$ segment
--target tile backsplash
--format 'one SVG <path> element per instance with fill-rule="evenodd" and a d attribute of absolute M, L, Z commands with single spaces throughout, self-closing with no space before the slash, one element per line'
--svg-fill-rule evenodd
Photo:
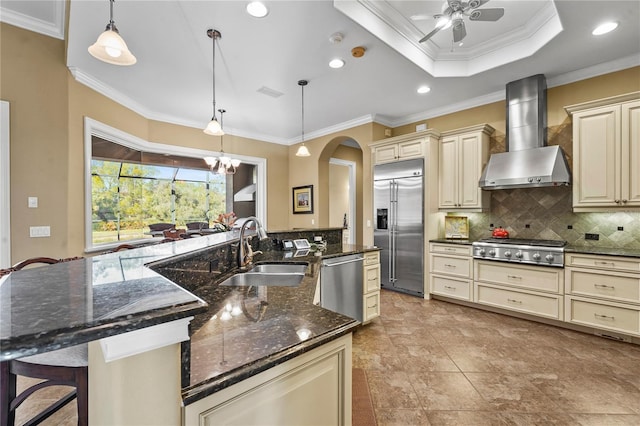
<path fill-rule="evenodd" d="M 456 215 L 469 217 L 469 238 L 473 240 L 490 237 L 492 227 L 502 227 L 508 230 L 511 238 L 562 239 L 575 246 L 591 246 L 633 249 L 640 249 L 640 212 L 616 212 L 576 213 L 572 212 L 572 186 L 540 188 L 500 190 L 491 191 L 491 208 L 489 213 L 461 213 Z M 572 166 L 571 121 L 548 129 L 549 145 L 559 145 L 563 148 L 570 166 Z M 504 136 L 491 139 L 491 152 L 504 152 Z M 586 233 L 599 235 L 599 240 L 585 240 Z"/>

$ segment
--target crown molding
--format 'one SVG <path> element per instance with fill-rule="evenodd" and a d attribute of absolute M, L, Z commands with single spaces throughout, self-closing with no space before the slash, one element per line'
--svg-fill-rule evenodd
<path fill-rule="evenodd" d="M 506 99 L 506 89 L 505 89 L 441 107 L 430 109 L 393 120 L 379 114 L 369 114 L 327 127 L 306 133 L 307 139 L 314 139 L 373 122 L 393 128 L 488 104 Z M 198 129 L 204 127 L 203 123 L 196 122 L 165 114 L 160 114 L 151 110 L 122 93 L 94 78 L 76 67 L 69 67 L 71 73 L 77 81 L 148 119 Z M 556 76 L 547 79 L 548 87 L 555 87 L 640 65 L 640 58 L 636 54 L 624 58 Z M 301 135 L 294 138 L 280 138 L 270 135 L 249 132 L 234 128 L 225 130 L 227 134 L 254 140 L 282 145 L 290 146 L 302 142 Z"/>
<path fill-rule="evenodd" d="M 0 2 L 0 21 L 31 31 L 59 39 L 64 40 L 65 36 L 65 28 L 64 23 L 65 17 L 66 1 L 62 0 L 57 0 L 45 2 L 53 8 L 53 14 L 54 18 L 53 22 L 42 20 L 19 12 L 8 8 L 4 6 Z"/>

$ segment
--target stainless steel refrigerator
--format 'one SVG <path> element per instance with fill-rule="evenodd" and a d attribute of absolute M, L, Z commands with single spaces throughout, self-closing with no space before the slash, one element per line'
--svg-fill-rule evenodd
<path fill-rule="evenodd" d="M 419 296 L 424 296 L 424 186 L 424 159 L 412 159 L 374 166 L 374 244 L 381 249 L 381 287 Z"/>

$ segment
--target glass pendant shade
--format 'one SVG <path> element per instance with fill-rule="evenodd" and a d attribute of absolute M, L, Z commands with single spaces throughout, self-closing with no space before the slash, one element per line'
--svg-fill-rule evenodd
<path fill-rule="evenodd" d="M 137 61 L 136 57 L 131 53 L 122 37 L 120 36 L 113 19 L 113 6 L 114 0 L 110 0 L 110 19 L 104 32 L 100 34 L 96 42 L 88 48 L 88 52 L 97 59 L 115 65 L 126 66 L 135 64 Z"/>
<path fill-rule="evenodd" d="M 222 129 L 221 125 L 214 116 L 212 119 L 203 131 L 203 132 L 207 134 L 216 136 L 220 136 L 224 135 L 224 131 Z"/>
<path fill-rule="evenodd" d="M 299 157 L 307 157 L 311 155 L 307 147 L 303 144 L 298 149 L 295 155 Z"/>
<path fill-rule="evenodd" d="M 100 35 L 95 43 L 88 48 L 89 53 L 94 57 L 102 61 L 112 64 L 126 66 L 135 64 L 137 60 L 133 54 L 129 50 L 125 42 L 117 32 L 111 29 L 108 29 Z"/>

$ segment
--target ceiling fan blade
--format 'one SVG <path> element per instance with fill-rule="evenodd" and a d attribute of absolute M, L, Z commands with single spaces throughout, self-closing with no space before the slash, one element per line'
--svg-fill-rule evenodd
<path fill-rule="evenodd" d="M 479 9 L 473 10 L 470 14 L 469 19 L 473 21 L 496 21 L 503 17 L 504 13 L 504 8 L 494 8 L 492 9 Z"/>
<path fill-rule="evenodd" d="M 442 27 L 436 27 L 436 28 L 421 39 L 420 38 L 419 43 L 422 43 L 426 41 L 432 37 L 434 35 L 441 30 Z"/>
<path fill-rule="evenodd" d="M 461 41 L 465 38 L 466 34 L 466 30 L 464 22 L 461 20 L 457 20 L 453 25 L 453 39 L 455 43 L 457 43 Z"/>

